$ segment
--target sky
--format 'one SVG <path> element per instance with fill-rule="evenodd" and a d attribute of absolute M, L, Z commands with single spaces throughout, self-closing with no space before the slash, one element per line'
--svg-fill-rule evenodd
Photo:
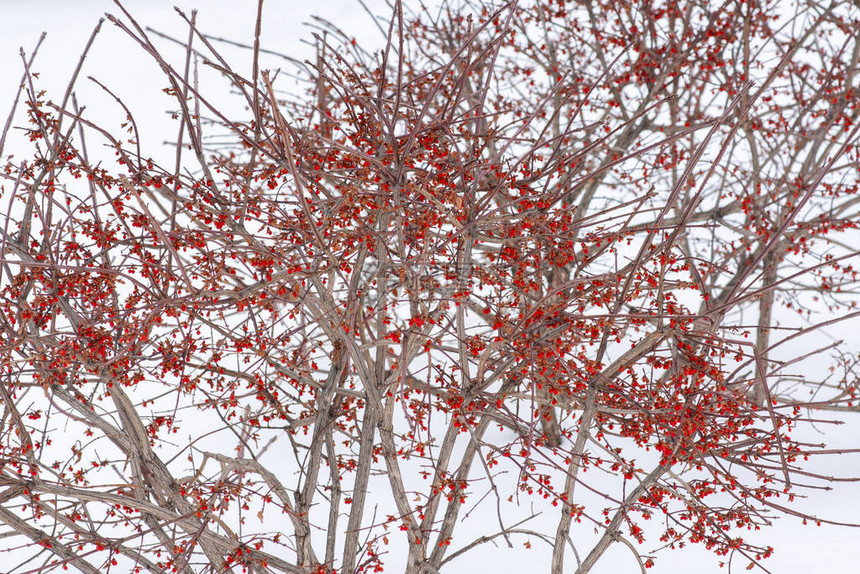
<path fill-rule="evenodd" d="M 41 86 L 49 91 L 49 99 L 59 99 L 93 28 L 105 11 L 119 13 L 115 5 L 107 0 L 0 0 L 0 119 L 4 122 L 22 71 L 19 46 L 29 53 L 44 30 L 47 34 L 34 69 L 40 73 Z M 85 77 L 109 78 L 110 85 L 134 112 L 141 129 L 142 144 L 151 150 L 161 141 L 172 139 L 175 127 L 164 111 L 171 100 L 160 92 L 166 86 L 160 71 L 123 33 L 106 21 L 78 84 L 79 100 L 112 122 L 122 122 L 122 115 L 109 97 Z M 798 519 L 786 518 L 777 521 L 772 529 L 758 536 L 776 548 L 776 555 L 763 564 L 773 572 L 827 572 L 831 574 L 857 573 L 860 562 L 860 530 L 834 527 L 802 527 Z M 284 0 L 266 3 L 262 41 L 264 47 L 304 59 L 312 54 L 311 48 L 300 41 L 309 37 L 312 29 L 305 25 L 312 13 L 327 18 L 368 45 L 378 45 L 383 39 L 356 0 L 318 0 L 314 2 Z M 175 4 L 189 13 L 193 7 L 199 8 L 198 26 L 211 34 L 247 43 L 252 42 L 257 2 L 253 0 L 215 0 L 187 1 L 133 0 L 124 4 L 141 23 L 184 38 L 187 29 L 171 7 Z M 815 492 L 801 506 L 820 515 L 843 520 L 860 520 L 860 485 L 840 485 L 830 492 Z M 487 571 L 491 565 L 496 572 L 548 571 L 549 564 L 534 564 L 534 555 L 499 546 L 477 565 L 465 557 L 456 561 L 445 572 Z M 704 574 L 726 572 L 711 553 L 695 547 L 686 550 L 660 553 L 655 572 L 691 571 Z M 638 571 L 626 548 L 617 544 L 597 565 L 594 574 Z M 834 448 L 856 448 L 860 442 L 860 417 L 854 417 L 849 424 L 825 430 Z M 859 458 L 831 457 L 821 461 L 823 472 L 860 475 Z M 226 52 L 246 62 L 250 71 L 250 54 L 225 48 Z M 820 443 L 823 436 L 809 429 L 809 440 Z M 15 136 L 8 141 L 5 153 L 15 153 Z M 367 2 L 384 13 L 384 2 Z M 270 59 L 270 66 L 278 65 L 277 59 Z"/>

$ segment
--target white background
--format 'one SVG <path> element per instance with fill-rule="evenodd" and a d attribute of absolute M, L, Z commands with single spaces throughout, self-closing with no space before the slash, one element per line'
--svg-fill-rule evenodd
<path fill-rule="evenodd" d="M 48 33 L 33 69 L 41 74 L 40 86 L 48 90 L 47 99 L 59 101 L 84 45 L 99 17 L 106 11 L 118 14 L 117 6 L 106 0 L 0 0 L 0 121 L 4 121 L 23 70 L 17 48 L 22 47 L 29 53 L 43 30 Z M 171 99 L 160 92 L 167 84 L 157 66 L 123 33 L 106 21 L 76 87 L 80 101 L 88 106 L 89 114 L 106 118 L 107 125 L 117 126 L 124 119 L 111 101 L 85 78 L 94 75 L 112 88 L 133 111 L 140 125 L 142 146 L 150 155 L 166 140 L 172 140 L 177 125 L 169 120 L 164 110 L 171 106 Z M 860 530 L 851 528 L 802 526 L 797 518 L 782 518 L 767 532 L 758 533 L 757 539 L 775 547 L 776 555 L 763 563 L 774 573 L 815 572 L 846 574 L 860 572 Z M 321 0 L 314 2 L 280 0 L 267 2 L 264 9 L 263 46 L 299 58 L 311 57 L 312 49 L 300 40 L 310 38 L 311 29 L 304 25 L 313 13 L 330 20 L 368 46 L 380 44 L 381 36 L 356 0 Z M 172 2 L 136 0 L 124 3 L 141 24 L 184 38 L 188 30 L 173 9 L 174 3 L 190 14 L 191 8 L 199 8 L 198 26 L 208 33 L 246 43 L 252 43 L 257 0 L 209 0 Z M 534 563 L 538 553 L 525 551 L 518 545 L 510 551 L 503 544 L 488 555 L 485 551 L 479 564 L 469 561 L 468 555 L 451 563 L 444 572 L 547 572 L 549 564 Z M 860 522 L 860 484 L 836 485 L 831 492 L 817 492 L 798 507 L 826 518 Z M 696 545 L 685 550 L 661 552 L 653 572 L 727 572 L 718 567 L 718 558 Z M 860 417 L 854 416 L 845 426 L 822 429 L 833 448 L 860 448 Z M 860 456 L 821 456 L 816 469 L 825 475 L 860 476 Z M 626 548 L 616 544 L 598 564 L 594 573 L 635 572 L 639 570 Z M 241 73 L 250 76 L 251 53 L 227 49 Z M 5 153 L 15 153 L 21 137 L 10 136 Z M 810 429 L 805 438 L 820 443 L 825 436 Z M 154 156 L 171 166 L 172 151 L 165 148 L 165 156 Z M 387 10 L 382 2 L 367 2 L 384 15 Z M 747 563 L 739 560 L 733 566 L 737 572 Z M 278 65 L 273 58 L 263 65 Z M 216 84 L 226 90 L 225 82 Z"/>

